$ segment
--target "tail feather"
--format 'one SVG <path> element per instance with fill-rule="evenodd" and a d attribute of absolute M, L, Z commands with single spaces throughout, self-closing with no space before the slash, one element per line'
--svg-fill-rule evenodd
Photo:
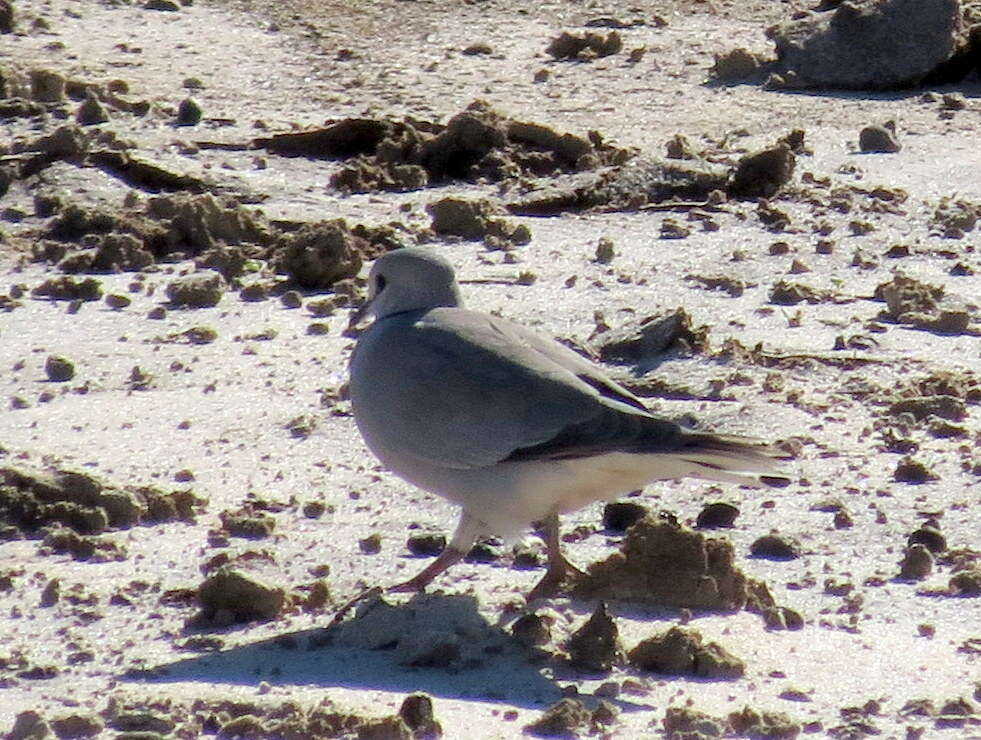
<path fill-rule="evenodd" d="M 707 434 L 694 434 L 685 449 L 676 453 L 678 457 L 696 466 L 696 476 L 704 479 L 758 486 L 762 484 L 761 477 L 780 477 L 781 463 L 787 457 L 774 446 L 752 438 L 729 435 Z"/>

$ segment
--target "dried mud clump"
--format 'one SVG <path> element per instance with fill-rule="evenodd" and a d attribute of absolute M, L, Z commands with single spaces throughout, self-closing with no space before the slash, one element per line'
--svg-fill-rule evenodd
<path fill-rule="evenodd" d="M 54 300 L 79 301 L 97 301 L 102 298 L 103 292 L 101 283 L 93 278 L 86 278 L 82 279 L 66 276 L 48 278 L 32 290 L 32 295 L 39 297 L 46 297 Z"/>
<path fill-rule="evenodd" d="M 895 123 L 890 121 L 883 125 L 869 125 L 860 130 L 858 143 L 861 153 L 895 153 L 902 150 L 902 146 L 897 137 Z"/>
<path fill-rule="evenodd" d="M 266 583 L 254 575 L 231 567 L 223 567 L 208 577 L 199 587 L 197 596 L 202 610 L 193 620 L 194 625 L 200 627 L 224 627 L 232 624 L 254 621 L 268 621 L 278 617 L 286 602 L 286 595 L 283 589 Z"/>
<path fill-rule="evenodd" d="M 941 334 L 952 334 L 975 333 L 971 328 L 971 314 L 967 309 L 945 305 L 943 287 L 933 286 L 903 275 L 896 275 L 891 281 L 877 285 L 874 294 L 875 299 L 886 301 L 887 310 L 881 314 L 882 319 Z"/>
<path fill-rule="evenodd" d="M 618 628 L 615 621 L 608 611 L 605 603 L 600 602 L 589 619 L 568 639 L 566 646 L 571 664 L 578 669 L 593 672 L 610 672 L 620 653 Z"/>
<path fill-rule="evenodd" d="M 956 0 L 850 0 L 849 2 L 824 4 L 824 12 L 808 13 L 803 17 L 769 29 L 767 34 L 775 44 L 777 59 L 773 84 L 777 86 L 880 90 L 914 86 L 947 63 L 957 53 L 960 40 L 960 3 Z"/>
<path fill-rule="evenodd" d="M 791 180 L 796 164 L 794 152 L 788 144 L 782 142 L 770 148 L 746 155 L 738 161 L 729 181 L 727 190 L 730 195 L 739 198 L 770 198 Z"/>
<path fill-rule="evenodd" d="M 608 56 L 618 53 L 622 50 L 623 46 L 622 38 L 618 32 L 612 31 L 605 36 L 594 32 L 587 32 L 583 34 L 575 34 L 564 32 L 552 39 L 544 51 L 556 60 L 586 60 Z"/>
<path fill-rule="evenodd" d="M 614 717 L 612 708 L 603 702 L 592 712 L 578 700 L 571 698 L 565 698 L 546 709 L 538 720 L 524 727 L 525 733 L 534 737 L 555 738 L 572 738 L 597 732 L 602 726 L 610 723 Z"/>
<path fill-rule="evenodd" d="M 416 740 L 436 740 L 441 737 L 443 733 L 441 724 L 435 719 L 432 700 L 429 696 L 423 693 L 414 693 L 405 698 L 399 710 L 398 715 L 408 727 Z"/>
<path fill-rule="evenodd" d="M 362 261 L 361 254 L 367 250 L 368 244 L 364 239 L 353 234 L 344 221 L 340 219 L 303 226 L 295 233 L 284 237 L 272 260 L 273 268 L 289 276 L 292 282 L 305 289 L 320 290 L 329 288 L 338 281 L 356 276 L 361 267 Z"/>
<path fill-rule="evenodd" d="M 767 629 L 776 631 L 783 630 L 790 630 L 794 631 L 802 629 L 804 625 L 804 620 L 801 614 L 790 608 L 777 605 L 775 600 L 767 585 L 763 581 L 756 579 L 748 579 L 747 585 L 748 591 L 746 610 L 752 613 L 759 614 L 763 619 Z"/>
<path fill-rule="evenodd" d="M 742 710 L 730 713 L 727 719 L 727 723 L 733 734 L 743 737 L 778 740 L 791 740 L 799 735 L 802 729 L 801 724 L 785 713 L 762 711 L 746 706 Z"/>
<path fill-rule="evenodd" d="M 727 541 L 711 539 L 675 524 L 646 517 L 628 529 L 620 552 L 590 566 L 585 576 L 577 582 L 574 590 L 577 597 L 619 599 L 654 604 L 729 612 L 738 611 L 747 603 L 747 584 L 745 576 L 735 568 L 733 548 Z"/>
<path fill-rule="evenodd" d="M 85 207 L 53 197 L 49 200 L 52 216 L 41 235 L 43 239 L 35 250 L 35 258 L 57 264 L 64 273 L 102 273 L 142 270 L 159 260 L 196 257 L 223 246 L 235 246 L 246 252 L 247 256 L 262 257 L 264 248 L 274 244 L 276 234 L 260 214 L 247 210 L 231 197 L 218 197 L 209 193 L 197 194 L 181 192 L 149 198 L 142 210 L 128 209 L 124 215 L 98 207 Z"/>
<path fill-rule="evenodd" d="M 0 468 L 0 539 L 15 539 L 44 535 L 45 528 L 55 525 L 66 527 L 78 535 L 91 535 L 138 525 L 178 520 L 192 521 L 196 510 L 202 503 L 189 491 L 164 492 L 151 487 L 115 488 L 86 473 L 71 471 L 38 472 L 20 468 Z"/>
<path fill-rule="evenodd" d="M 224 280 L 218 272 L 207 270 L 180 278 L 168 284 L 166 291 L 167 297 L 173 306 L 178 307 L 196 308 L 213 307 L 219 303 L 225 291 L 226 285 Z"/>
<path fill-rule="evenodd" d="M 255 140 L 254 145 L 285 156 L 303 156 L 344 160 L 348 164 L 331 178 L 333 186 L 348 192 L 369 192 L 373 190 L 413 190 L 454 180 L 499 182 L 508 179 L 551 175 L 562 172 L 592 169 L 626 160 L 630 153 L 604 143 L 597 134 L 587 139 L 569 134 L 561 134 L 545 126 L 511 120 L 497 113 L 485 101 L 477 100 L 444 124 L 410 119 L 399 122 L 367 119 L 344 119 L 317 130 L 283 134 Z"/>
<path fill-rule="evenodd" d="M 745 671 L 745 663 L 714 642 L 704 643 L 701 635 L 695 631 L 672 627 L 667 632 L 644 640 L 630 650 L 627 656 L 628 662 L 638 670 L 673 676 L 690 676 L 712 679 L 733 679 L 741 677 Z"/>
<path fill-rule="evenodd" d="M 426 210 L 432 219 L 432 229 L 436 234 L 457 236 L 470 241 L 482 240 L 487 243 L 501 245 L 524 245 L 530 242 L 531 234 L 525 225 L 515 225 L 499 217 L 500 209 L 488 200 L 473 201 L 449 197 L 427 205 Z"/>
<path fill-rule="evenodd" d="M 730 84 L 749 81 L 758 78 L 764 68 L 764 62 L 759 56 L 741 47 L 722 54 L 716 54 L 709 76 L 710 81 L 723 84 Z"/>
<path fill-rule="evenodd" d="M 695 327 L 690 316 L 684 308 L 678 308 L 667 314 L 647 316 L 636 325 L 626 326 L 611 332 L 599 347 L 600 360 L 607 363 L 638 364 L 650 361 L 671 348 L 681 348 L 688 352 L 700 351 L 707 346 L 708 327 L 704 326 Z"/>

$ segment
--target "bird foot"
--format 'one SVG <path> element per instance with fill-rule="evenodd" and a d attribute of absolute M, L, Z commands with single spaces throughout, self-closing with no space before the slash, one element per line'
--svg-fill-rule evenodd
<path fill-rule="evenodd" d="M 581 578 L 585 577 L 586 573 L 563 557 L 560 565 L 550 566 L 546 573 L 527 595 L 526 601 L 530 602 L 537 599 L 550 598 L 556 596 L 562 591 L 574 586 Z"/>

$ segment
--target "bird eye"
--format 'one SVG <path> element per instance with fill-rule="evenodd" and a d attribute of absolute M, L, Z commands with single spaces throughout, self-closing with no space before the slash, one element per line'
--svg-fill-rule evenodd
<path fill-rule="evenodd" d="M 386 278 L 382 275 L 377 275 L 375 282 L 375 293 L 377 294 L 381 292 L 385 287 L 387 283 Z"/>

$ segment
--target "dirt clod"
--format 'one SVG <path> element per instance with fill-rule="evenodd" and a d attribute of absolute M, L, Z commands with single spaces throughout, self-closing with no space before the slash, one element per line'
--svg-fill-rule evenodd
<path fill-rule="evenodd" d="M 427 694 L 415 693 L 408 696 L 404 699 L 398 714 L 412 732 L 414 740 L 435 740 L 442 737 L 442 728 L 439 722 L 435 719 L 432 700 Z"/>
<path fill-rule="evenodd" d="M 523 728 L 526 733 L 535 737 L 546 737 L 569 738 L 577 737 L 582 732 L 588 730 L 592 718 L 590 712 L 580 701 L 570 698 L 564 698 L 544 711 L 539 719 Z"/>
<path fill-rule="evenodd" d="M 302 226 L 296 233 L 284 237 L 272 260 L 272 265 L 275 269 L 288 275 L 295 284 L 302 288 L 310 290 L 323 290 L 331 288 L 335 282 L 356 276 L 361 267 L 363 253 L 367 251 L 367 243 L 361 238 L 354 235 L 343 220 L 335 220 Z"/>
<path fill-rule="evenodd" d="M 551 40 L 545 51 L 556 60 L 585 59 L 609 56 L 620 52 L 623 47 L 622 39 L 618 31 L 612 31 L 606 35 L 590 32 L 581 35 L 564 32 Z"/>
<path fill-rule="evenodd" d="M 208 577 L 199 587 L 197 596 L 202 610 L 195 619 L 196 625 L 221 627 L 234 623 L 258 620 L 267 621 L 277 617 L 285 604 L 285 591 L 281 588 L 272 586 L 252 575 L 231 567 L 224 567 Z"/>
<path fill-rule="evenodd" d="M 167 285 L 166 294 L 173 305 L 177 307 L 197 308 L 212 307 L 218 304 L 224 294 L 226 287 L 225 281 L 219 273 L 212 271 L 202 271 L 178 279 Z"/>
<path fill-rule="evenodd" d="M 71 380 L 75 375 L 75 365 L 73 361 L 66 357 L 58 355 L 50 355 L 46 358 L 44 368 L 47 379 L 53 382 L 65 382 Z"/>
<path fill-rule="evenodd" d="M 608 612 L 605 602 L 600 602 L 589 619 L 569 638 L 566 647 L 569 653 L 571 664 L 580 669 L 591 672 L 607 672 L 611 670 L 620 653 L 618 628 L 614 619 Z"/>
<path fill-rule="evenodd" d="M 683 675 L 714 679 L 733 679 L 741 677 L 745 671 L 745 664 L 716 643 L 704 643 L 701 635 L 695 631 L 672 627 L 667 632 L 644 640 L 630 650 L 627 656 L 629 662 L 635 669 L 666 675 Z"/>
<path fill-rule="evenodd" d="M 634 524 L 628 531 L 620 551 L 590 566 L 586 575 L 575 587 L 576 595 L 587 598 L 623 599 L 647 603 L 724 611 L 736 611 L 744 606 L 747 598 L 745 577 L 734 565 L 734 554 L 731 544 L 723 540 L 709 539 L 700 534 L 671 523 L 647 517 Z"/>
<path fill-rule="evenodd" d="M 691 318 L 685 309 L 679 308 L 667 314 L 648 316 L 636 324 L 613 330 L 609 335 L 603 335 L 604 340 L 599 349 L 600 358 L 603 362 L 637 364 L 651 361 L 659 355 L 672 347 L 684 347 L 690 351 L 702 349 L 707 341 L 708 328 L 704 326 L 695 327 Z"/>

